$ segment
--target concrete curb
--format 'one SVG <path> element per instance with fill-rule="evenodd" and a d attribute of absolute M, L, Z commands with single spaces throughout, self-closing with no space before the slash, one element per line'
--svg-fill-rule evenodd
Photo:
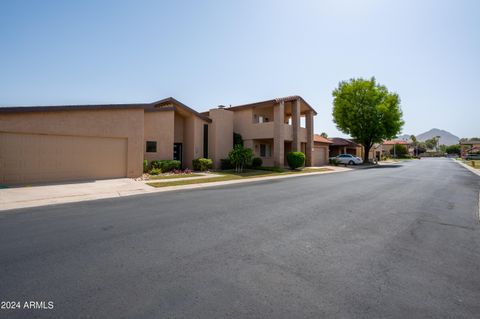
<path fill-rule="evenodd" d="M 463 163 L 455 159 L 451 159 L 455 162 L 472 172 L 477 175 L 480 176 L 480 170 L 478 170 L 469 166 L 469 165 Z"/>

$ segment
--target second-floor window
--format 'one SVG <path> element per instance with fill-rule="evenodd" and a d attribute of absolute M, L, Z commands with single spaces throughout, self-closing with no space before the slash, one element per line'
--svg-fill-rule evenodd
<path fill-rule="evenodd" d="M 269 119 L 266 117 L 262 115 L 255 115 L 255 122 L 258 123 L 264 123 L 269 122 Z"/>

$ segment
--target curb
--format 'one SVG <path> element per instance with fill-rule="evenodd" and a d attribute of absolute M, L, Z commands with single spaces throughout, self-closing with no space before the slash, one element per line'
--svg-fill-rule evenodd
<path fill-rule="evenodd" d="M 466 164 L 463 163 L 457 160 L 453 159 L 451 159 L 455 162 L 472 172 L 477 175 L 480 176 L 480 170 L 475 169 Z"/>

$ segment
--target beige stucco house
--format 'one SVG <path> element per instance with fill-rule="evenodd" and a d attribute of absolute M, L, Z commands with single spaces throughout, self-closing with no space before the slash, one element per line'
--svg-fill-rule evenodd
<path fill-rule="evenodd" d="M 213 158 L 216 167 L 220 166 L 220 159 L 226 158 L 233 145 L 233 132 L 241 134 L 244 140 L 244 145 L 253 149 L 255 155 L 262 158 L 265 166 L 284 166 L 287 152 L 297 150 L 306 152 L 308 166 L 314 164 L 313 125 L 314 109 L 300 97 L 293 96 L 226 108 L 216 108 L 201 114 L 173 98 L 168 98 L 151 103 L 133 104 L 49 106 L 31 107 L 0 107 L 0 184 L 18 184 L 123 177 L 136 177 L 142 175 L 142 160 L 167 159 L 181 160 L 183 167 L 190 167 L 193 159 L 201 157 Z"/>

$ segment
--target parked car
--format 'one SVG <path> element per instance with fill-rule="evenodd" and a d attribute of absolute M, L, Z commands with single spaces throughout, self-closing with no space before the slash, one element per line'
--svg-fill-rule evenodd
<path fill-rule="evenodd" d="M 480 154 L 467 154 L 465 158 L 467 160 L 480 160 Z"/>
<path fill-rule="evenodd" d="M 364 161 L 360 158 L 350 154 L 340 154 L 335 157 L 331 158 L 337 161 L 342 164 L 349 165 L 356 165 L 364 163 L 362 162 Z"/>

